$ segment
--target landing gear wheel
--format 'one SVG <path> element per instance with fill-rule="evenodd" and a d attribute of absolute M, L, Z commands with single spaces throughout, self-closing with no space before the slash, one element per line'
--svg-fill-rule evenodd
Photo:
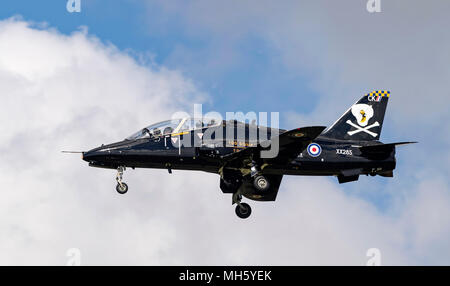
<path fill-rule="evenodd" d="M 128 190 L 128 186 L 126 183 L 122 182 L 123 172 L 124 172 L 126 168 L 123 166 L 119 166 L 117 169 L 116 182 L 117 180 L 116 191 L 120 194 L 125 194 Z"/>
<path fill-rule="evenodd" d="M 258 190 L 263 192 L 268 190 L 270 186 L 269 182 L 265 176 L 259 175 L 254 180 L 254 187 Z"/>
<path fill-rule="evenodd" d="M 244 219 L 248 218 L 251 214 L 251 206 L 246 203 L 239 203 L 241 204 L 237 205 L 235 210 L 236 214 L 239 218 Z"/>
<path fill-rule="evenodd" d="M 116 186 L 116 190 L 119 194 L 123 194 L 127 193 L 128 189 L 128 185 L 126 183 L 122 182 L 120 185 L 119 182 Z"/>

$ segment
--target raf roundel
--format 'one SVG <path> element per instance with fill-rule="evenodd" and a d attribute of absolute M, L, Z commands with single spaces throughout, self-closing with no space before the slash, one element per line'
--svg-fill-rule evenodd
<path fill-rule="evenodd" d="M 321 153 L 322 149 L 320 145 L 316 143 L 312 143 L 308 145 L 307 150 L 308 154 L 312 157 L 318 157 Z"/>

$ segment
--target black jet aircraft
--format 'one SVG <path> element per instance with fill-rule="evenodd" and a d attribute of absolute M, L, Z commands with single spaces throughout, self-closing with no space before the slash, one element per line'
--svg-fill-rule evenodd
<path fill-rule="evenodd" d="M 304 127 L 291 130 L 275 129 L 237 121 L 216 121 L 202 118 L 198 119 L 187 118 L 166 121 L 148 126 L 120 142 L 104 145 L 86 152 L 82 152 L 82 158 L 94 167 L 117 169 L 117 192 L 124 195 L 128 190 L 128 186 L 122 179 L 125 168 L 166 168 L 170 174 L 174 169 L 211 172 L 220 175 L 220 188 L 222 192 L 232 194 L 232 203 L 237 205 L 235 211 L 240 218 L 248 218 L 252 212 L 249 205 L 241 201 L 243 196 L 249 199 L 259 201 L 275 201 L 283 175 L 337 176 L 339 183 L 357 181 L 360 175 L 391 177 L 396 166 L 395 152 L 396 146 L 416 142 L 401 142 L 385 144 L 379 141 L 386 108 L 390 95 L 390 91 L 374 91 L 365 95 L 353 105 L 333 124 L 327 128 L 322 126 Z M 268 152 L 274 148 L 277 156 L 263 156 L 263 151 Z M 251 134 L 257 134 L 256 141 Z"/>

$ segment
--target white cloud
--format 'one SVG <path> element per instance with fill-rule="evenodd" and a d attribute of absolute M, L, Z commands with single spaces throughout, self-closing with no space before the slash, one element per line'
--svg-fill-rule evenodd
<path fill-rule="evenodd" d="M 127 170 L 125 177 L 131 190 L 123 197 L 115 192 L 114 171 L 90 168 L 79 157 L 58 153 L 64 149 L 86 149 L 104 143 L 119 140 L 146 124 L 169 117 L 174 110 L 190 108 L 189 103 L 203 100 L 206 96 L 181 74 L 163 67 L 143 66 L 115 47 L 106 45 L 86 32 L 76 32 L 68 36 L 51 29 L 37 29 L 22 20 L 0 21 L 0 92 L 4 109 L 0 118 L 3 123 L 0 147 L 3 163 L 0 167 L 3 188 L 0 203 L 0 264 L 52 264 L 63 265 L 67 262 L 66 250 L 75 246 L 81 250 L 83 264 L 366 264 L 366 249 L 376 247 L 382 251 L 382 264 L 448 263 L 450 251 L 445 245 L 450 228 L 447 207 L 450 203 L 447 181 L 432 179 L 410 190 L 407 200 L 400 199 L 385 214 L 326 178 L 285 178 L 276 203 L 252 203 L 254 215 L 244 222 L 235 217 L 230 197 L 220 194 L 217 176 L 203 173 L 175 171 L 172 175 L 160 170 Z M 363 190 L 371 184 L 363 180 L 360 185 Z M 393 181 L 392 188 L 399 188 L 400 182 Z M 436 245 L 443 247 L 439 253 Z"/>
<path fill-rule="evenodd" d="M 64 260 L 65 248 L 78 243 L 80 248 L 95 250 L 102 247 L 110 247 L 133 233 L 141 237 L 143 244 L 150 243 L 156 253 L 165 242 L 166 231 L 151 220 L 141 223 L 131 207 L 120 210 L 120 215 L 105 205 L 95 203 L 91 206 L 92 200 L 102 203 L 101 194 L 102 187 L 109 190 L 106 201 L 118 200 L 113 191 L 114 172 L 88 168 L 78 156 L 64 155 L 59 152 L 65 149 L 85 150 L 107 142 L 118 141 L 145 125 L 163 119 L 178 110 L 189 108 L 191 103 L 203 100 L 207 97 L 178 72 L 161 67 L 148 67 L 139 65 L 131 57 L 112 46 L 107 46 L 85 31 L 75 32 L 70 36 L 63 35 L 52 29 L 38 29 L 26 22 L 15 19 L 0 21 L 0 86 L 3 110 L 0 116 L 3 123 L 0 149 L 2 153 L 2 164 L 1 169 L 6 199 L 1 201 L 2 229 L 0 239 L 3 243 L 0 260 L 1 264 L 28 263 L 58 263 L 57 258 Z M 130 247 L 136 247 L 139 243 L 134 236 Z M 154 183 L 158 177 L 152 176 Z M 109 239 L 112 244 L 104 244 Z M 119 235 L 122 230 L 124 238 Z"/>

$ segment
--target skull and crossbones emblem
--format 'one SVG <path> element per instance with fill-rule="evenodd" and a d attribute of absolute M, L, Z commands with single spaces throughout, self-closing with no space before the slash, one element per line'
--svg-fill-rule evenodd
<path fill-rule="evenodd" d="M 352 106 L 351 112 L 356 119 L 358 125 L 348 120 L 345 122 L 356 129 L 352 131 L 348 131 L 347 134 L 351 136 L 360 132 L 364 132 L 374 137 L 378 136 L 378 134 L 369 130 L 380 125 L 378 121 L 368 126 L 369 119 L 373 117 L 374 113 L 373 109 L 370 105 L 364 104 L 356 104 Z"/>

